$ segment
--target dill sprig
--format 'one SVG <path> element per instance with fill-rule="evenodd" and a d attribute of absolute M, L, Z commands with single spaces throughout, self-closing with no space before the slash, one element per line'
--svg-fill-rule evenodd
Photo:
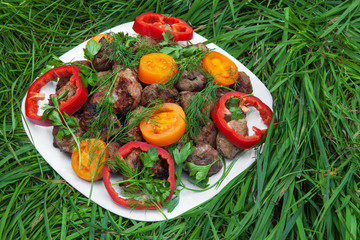
<path fill-rule="evenodd" d="M 124 68 L 132 68 L 138 66 L 142 56 L 149 53 L 158 52 L 161 46 L 155 45 L 151 45 L 142 39 L 141 36 L 135 37 L 130 36 L 126 33 L 120 32 L 118 33 L 112 33 L 112 37 L 110 42 L 106 43 L 105 47 L 110 49 L 110 54 L 109 59 L 122 64 Z"/>
<path fill-rule="evenodd" d="M 214 106 L 216 99 L 216 90 L 219 88 L 223 88 L 223 86 L 219 85 L 213 83 L 213 79 L 205 75 L 208 80 L 206 87 L 202 91 L 195 93 L 185 110 L 186 118 L 186 122 L 187 126 L 183 139 L 189 138 L 195 140 L 200 132 L 202 126 L 207 124 L 210 120 L 210 113 L 212 106 Z"/>

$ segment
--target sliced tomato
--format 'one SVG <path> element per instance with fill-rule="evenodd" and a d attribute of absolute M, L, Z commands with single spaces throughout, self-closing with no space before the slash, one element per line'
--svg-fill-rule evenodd
<path fill-rule="evenodd" d="M 154 116 L 148 120 L 143 120 L 140 124 L 140 129 L 145 140 L 149 143 L 158 146 L 166 146 L 176 142 L 180 139 L 185 132 L 186 127 L 185 118 L 185 114 L 182 108 L 178 105 L 174 103 L 164 103 L 161 111 L 156 112 Z"/>
<path fill-rule="evenodd" d="M 173 77 L 177 74 L 178 68 L 177 64 L 176 64 L 174 59 L 170 56 L 166 54 L 162 53 L 150 53 L 152 54 L 147 54 L 143 56 L 140 60 L 138 75 L 139 78 L 143 83 L 150 84 L 168 81 L 171 77 Z"/>
<path fill-rule="evenodd" d="M 215 82 L 224 86 L 228 86 L 234 84 L 236 80 L 238 77 L 238 69 L 235 63 L 227 57 L 224 55 L 216 51 L 212 51 L 207 55 L 203 58 L 202 63 L 204 70 L 208 72 L 214 79 Z"/>
<path fill-rule="evenodd" d="M 77 175 L 84 180 L 91 182 L 91 180 L 96 181 L 102 178 L 103 169 L 105 160 L 109 157 L 109 153 L 105 142 L 99 139 L 85 139 L 80 142 L 80 149 L 81 159 L 79 159 L 79 153 L 78 149 L 74 149 L 71 158 L 71 162 L 72 168 Z"/>
<path fill-rule="evenodd" d="M 103 37 L 107 40 L 109 41 L 111 38 L 110 39 L 110 34 L 108 33 L 103 33 L 99 34 L 90 39 L 87 43 L 90 43 L 91 40 L 96 40 L 94 41 L 99 42 Z"/>

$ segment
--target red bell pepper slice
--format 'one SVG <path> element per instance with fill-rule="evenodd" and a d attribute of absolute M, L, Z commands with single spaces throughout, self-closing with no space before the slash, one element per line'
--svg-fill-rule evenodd
<path fill-rule="evenodd" d="M 263 121 L 265 125 L 269 127 L 273 113 L 271 109 L 258 98 L 252 95 L 248 95 L 244 93 L 233 91 L 235 92 L 229 92 L 225 94 L 217 101 L 214 109 L 211 114 L 213 120 L 215 124 L 221 133 L 232 143 L 239 148 L 248 149 L 252 147 L 260 141 L 262 140 L 267 130 L 268 129 L 260 129 L 254 126 L 253 127 L 254 135 L 250 136 L 244 136 L 236 132 L 236 130 L 230 127 L 227 122 L 224 118 L 224 113 L 229 112 L 226 106 L 227 101 L 233 96 L 239 99 L 241 106 L 250 106 L 254 107 L 258 110 Z"/>
<path fill-rule="evenodd" d="M 174 163 L 173 159 L 169 153 L 165 150 L 159 147 L 144 142 L 136 141 L 127 143 L 118 149 L 117 153 L 121 157 L 127 156 L 133 149 L 139 149 L 144 152 L 145 152 L 150 148 L 156 147 L 158 154 L 161 158 L 166 159 L 168 166 L 168 173 L 169 175 L 167 180 L 170 184 L 169 189 L 170 187 L 170 195 L 164 200 L 166 201 L 172 198 L 176 186 L 174 170 Z M 119 196 L 118 192 L 114 189 L 112 184 L 110 181 L 110 167 L 107 165 L 105 165 L 103 171 L 103 180 L 105 187 L 113 201 L 122 206 L 127 207 L 131 207 L 137 209 L 156 209 L 162 206 L 159 202 L 151 202 L 149 203 L 144 201 L 140 201 L 135 199 L 123 198 Z M 113 156 L 111 160 L 114 160 Z"/>
<path fill-rule="evenodd" d="M 61 113 L 65 112 L 69 115 L 71 115 L 80 109 L 87 99 L 88 93 L 87 88 L 84 87 L 81 77 L 79 76 L 80 70 L 74 65 L 66 65 L 51 69 L 36 80 L 31 85 L 28 90 L 27 95 L 25 101 L 25 113 L 29 120 L 34 123 L 43 126 L 51 126 L 50 119 L 42 120 L 42 116 L 38 115 L 39 106 L 37 101 L 45 99 L 45 94 L 40 92 L 42 87 L 43 87 L 49 82 L 57 78 L 70 77 L 70 84 L 76 87 L 76 91 L 74 95 L 69 98 L 65 101 L 60 100 L 60 104 L 59 109 Z"/>
<path fill-rule="evenodd" d="M 148 12 L 140 15 L 135 18 L 135 21 L 133 26 L 133 30 L 137 33 L 143 36 L 150 36 L 157 39 L 163 39 L 163 33 L 167 33 L 168 29 L 173 36 L 172 40 L 177 41 L 187 41 L 193 39 L 193 29 L 184 21 L 178 18 L 170 16 L 171 17 L 164 16 L 164 15 L 152 12 Z"/>

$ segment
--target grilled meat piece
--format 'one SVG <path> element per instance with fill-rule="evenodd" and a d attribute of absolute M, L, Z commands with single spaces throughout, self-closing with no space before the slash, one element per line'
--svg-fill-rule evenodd
<path fill-rule="evenodd" d="M 95 55 L 93 60 L 92 63 L 96 71 L 106 71 L 112 68 L 113 62 L 109 57 L 111 53 L 111 50 L 108 48 L 110 47 L 102 46 L 98 53 Z M 106 44 L 107 40 L 103 37 L 99 42 L 103 44 L 103 45 Z"/>
<path fill-rule="evenodd" d="M 201 43 L 196 43 L 198 44 L 193 44 L 192 46 L 201 47 L 203 51 L 208 51 L 209 50 L 205 44 Z M 190 46 L 192 45 L 188 45 Z"/>
<path fill-rule="evenodd" d="M 174 88 L 167 89 L 163 88 L 159 88 L 159 84 L 153 84 L 146 86 L 143 90 L 140 105 L 145 106 L 151 102 L 159 98 L 161 98 L 162 99 L 164 103 L 175 103 L 178 101 L 179 95 L 178 91 L 173 87 Z"/>
<path fill-rule="evenodd" d="M 141 100 L 142 91 L 142 87 L 138 80 L 134 72 L 128 68 L 120 71 L 117 79 L 112 90 L 112 94 L 117 97 L 113 105 L 114 107 L 114 111 L 118 114 L 125 115 L 129 111 L 135 109 L 139 104 Z"/>
<path fill-rule="evenodd" d="M 121 123 L 114 114 L 110 114 L 108 122 L 100 122 L 96 120 L 99 114 L 99 110 L 98 106 L 102 102 L 104 97 L 107 90 L 103 89 L 100 89 L 94 93 L 88 101 L 87 101 L 83 107 L 83 111 L 80 116 L 80 127 L 86 131 L 98 131 L 100 139 L 107 141 L 109 136 L 110 136 L 116 133 L 113 130 L 121 127 Z M 108 129 L 109 125 L 111 129 Z"/>
<path fill-rule="evenodd" d="M 58 126 L 54 126 L 52 131 L 53 139 L 53 146 L 60 149 L 60 151 L 70 154 L 72 154 L 74 147 L 76 147 L 76 143 L 74 139 L 71 135 L 65 136 L 63 136 L 61 140 L 57 137 L 58 131 L 59 133 L 60 127 Z M 83 130 L 79 127 L 77 130 L 77 134 L 74 135 L 82 136 Z M 76 116 L 75 118 L 78 123 L 79 123 L 79 120 Z"/>
<path fill-rule="evenodd" d="M 182 77 L 177 81 L 175 86 L 178 90 L 183 91 L 200 91 L 204 88 L 206 84 L 206 80 L 205 78 L 199 71 L 195 70 L 189 72 L 185 70 L 182 74 Z"/>
<path fill-rule="evenodd" d="M 121 146 L 121 143 L 117 142 L 113 142 L 109 144 L 107 148 L 108 148 L 109 154 L 110 159 L 112 157 L 116 154 L 118 150 Z"/>
<path fill-rule="evenodd" d="M 210 168 L 207 175 L 209 177 L 215 174 L 220 171 L 223 166 L 223 164 L 217 151 L 212 147 L 208 144 L 203 142 L 199 142 L 195 148 L 194 152 L 190 155 L 186 161 L 187 162 L 191 162 L 196 165 L 203 166 L 208 165 L 214 163 Z M 184 170 L 188 172 L 188 170 L 185 163 L 184 165 Z"/>
<path fill-rule="evenodd" d="M 180 103 L 181 107 L 185 110 L 187 107 L 189 103 L 189 102 L 193 100 L 195 93 L 193 92 L 187 91 L 184 91 L 180 92 Z"/>
<path fill-rule="evenodd" d="M 58 88 L 59 84 L 58 82 L 55 94 L 50 94 L 49 99 L 49 105 L 53 106 L 53 103 L 51 98 L 55 96 L 59 96 L 65 92 L 66 91 L 68 91 L 67 95 L 63 98 L 60 100 L 65 101 L 75 94 L 77 89 L 75 85 L 71 84 L 69 80 L 71 78 L 62 78 L 61 82 L 60 83 L 60 88 L 59 86 Z"/>
<path fill-rule="evenodd" d="M 113 74 L 112 75 L 111 71 L 100 71 L 102 72 L 97 72 L 97 77 L 96 86 L 102 86 L 106 83 L 111 81 Z"/>
<path fill-rule="evenodd" d="M 214 122 L 210 121 L 206 124 L 206 125 L 201 128 L 199 135 L 197 138 L 196 142 L 203 142 L 208 144 L 214 148 L 215 148 L 216 144 L 216 139 L 218 131 L 218 130 Z"/>
<path fill-rule="evenodd" d="M 63 78 L 59 78 L 58 82 L 57 80 L 56 91 L 57 91 L 64 86 L 65 86 L 70 79 L 70 77 L 61 77 Z M 83 65 L 89 68 L 91 68 L 91 64 L 90 61 L 84 60 L 80 60 L 72 62 L 75 64 Z"/>
<path fill-rule="evenodd" d="M 239 148 L 234 145 L 220 132 L 219 132 L 216 138 L 216 147 L 220 154 L 227 158 L 232 159 L 234 159 L 236 155 L 240 152 L 244 150 L 244 149 Z M 232 120 L 228 122 L 229 126 L 235 129 L 237 133 L 242 135 L 244 136 L 248 136 L 248 130 L 247 123 L 246 119 L 241 119 L 237 120 Z"/>
<path fill-rule="evenodd" d="M 139 153 L 142 151 L 139 149 L 133 149 L 128 155 L 124 157 L 125 162 L 132 168 L 135 169 L 137 168 L 139 172 L 143 167 L 143 164 L 139 156 Z"/>
<path fill-rule="evenodd" d="M 239 75 L 236 82 L 234 87 L 233 88 L 237 91 L 242 92 L 247 94 L 251 94 L 253 91 L 252 85 L 249 76 L 244 72 L 239 72 Z"/>
<path fill-rule="evenodd" d="M 154 37 L 146 36 L 141 36 L 141 40 L 136 42 L 131 48 L 131 51 L 135 52 L 139 50 L 141 48 L 145 46 L 152 46 L 156 45 L 161 42 L 162 42 L 162 40 L 153 38 Z"/>
<path fill-rule="evenodd" d="M 169 177 L 169 173 L 168 169 L 169 167 L 167 161 L 159 156 L 159 160 L 157 160 L 154 164 L 152 168 L 154 174 L 153 178 L 156 179 L 167 179 Z"/>
<path fill-rule="evenodd" d="M 131 142 L 132 141 L 143 141 L 142 133 L 141 132 L 140 127 L 140 123 L 138 123 L 131 129 L 130 130 L 127 134 Z M 136 114 L 141 112 L 144 108 L 143 106 L 139 106 L 133 111 L 134 115 L 129 119 L 129 124 L 136 120 L 135 119 Z"/>

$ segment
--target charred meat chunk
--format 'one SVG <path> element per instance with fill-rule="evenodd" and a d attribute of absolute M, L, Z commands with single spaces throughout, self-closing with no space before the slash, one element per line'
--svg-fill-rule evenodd
<path fill-rule="evenodd" d="M 142 87 L 138 80 L 134 72 L 128 68 L 120 71 L 117 79 L 112 90 L 112 94 L 114 95 L 116 100 L 113 104 L 114 110 L 117 114 L 125 115 L 129 111 L 135 109 L 139 104 L 141 100 L 142 91 Z"/>
<path fill-rule="evenodd" d="M 193 100 L 195 93 L 193 92 L 187 91 L 184 91 L 180 92 L 180 103 L 181 107 L 185 110 L 190 102 Z"/>
<path fill-rule="evenodd" d="M 95 55 L 93 60 L 92 63 L 96 71 L 106 71 L 111 69 L 112 68 L 113 62 L 109 57 L 111 53 L 111 52 L 110 48 L 106 46 L 102 46 L 97 54 Z M 107 40 L 103 37 L 99 42 L 106 45 Z"/>
<path fill-rule="evenodd" d="M 160 88 L 158 84 L 153 84 L 146 86 L 143 90 L 141 100 L 141 105 L 144 106 L 159 98 L 160 98 L 166 103 L 176 103 L 179 97 L 179 93 L 178 92 L 174 87 L 169 89 L 161 88 Z"/>
<path fill-rule="evenodd" d="M 105 122 L 97 121 L 97 117 L 101 114 L 100 112 L 99 105 L 104 101 L 104 97 L 106 94 L 107 89 L 100 89 L 94 93 L 88 101 L 83 107 L 83 111 L 80 116 L 80 127 L 86 131 L 98 131 L 99 136 L 98 137 L 102 140 L 107 141 L 109 137 L 115 133 L 114 129 L 117 129 L 121 127 L 121 123 L 114 114 L 111 114 Z"/>
<path fill-rule="evenodd" d="M 143 141 L 142 133 L 141 132 L 140 127 L 140 123 L 135 124 L 135 123 L 132 122 L 136 120 L 135 119 L 136 114 L 141 112 L 144 108 L 143 106 L 138 106 L 133 112 L 133 114 L 131 118 L 129 120 L 129 125 L 134 125 L 129 131 L 127 134 L 128 137 L 130 141 Z"/>
<path fill-rule="evenodd" d="M 189 72 L 185 70 L 184 72 L 183 70 L 182 76 L 176 83 L 175 87 L 181 91 L 200 91 L 204 88 L 206 84 L 206 80 L 205 78 L 199 71 L 195 70 Z"/>
<path fill-rule="evenodd" d="M 244 72 L 239 72 L 239 75 L 235 84 L 234 89 L 237 91 L 242 92 L 247 94 L 251 94 L 253 91 L 252 85 L 249 76 Z"/>
<path fill-rule="evenodd" d="M 186 161 L 192 163 L 196 165 L 203 166 L 211 164 L 213 164 L 210 168 L 207 174 L 207 178 L 215 174 L 220 171 L 223 166 L 223 164 L 217 151 L 212 147 L 208 144 L 203 142 L 200 142 L 195 148 L 194 152 L 190 155 Z M 184 166 L 184 171 L 188 171 L 185 163 Z"/>
<path fill-rule="evenodd" d="M 60 130 L 60 127 L 58 126 L 54 126 L 52 131 L 53 139 L 53 146 L 60 149 L 60 151 L 70 154 L 72 154 L 74 147 L 76 147 L 76 143 L 72 135 L 63 136 L 61 139 L 57 137 L 58 134 Z M 80 136 L 81 136 L 83 132 L 81 128 L 79 127 L 77 130 L 77 135 Z M 76 120 L 79 124 L 79 120 L 76 116 Z"/>
<path fill-rule="evenodd" d="M 237 147 L 233 144 L 220 132 L 219 132 L 216 138 L 216 147 L 220 154 L 221 154 L 225 157 L 230 159 L 234 159 L 236 155 L 237 154 L 242 151 L 244 150 L 242 149 Z M 230 127 L 235 129 L 237 133 L 244 136 L 248 136 L 248 132 L 247 121 L 244 119 L 240 119 L 238 120 L 232 120 L 228 123 Z"/>
<path fill-rule="evenodd" d="M 202 127 L 198 136 L 196 142 L 203 142 L 208 144 L 214 148 L 215 148 L 216 144 L 216 138 L 218 131 L 216 126 L 213 121 L 209 121 L 206 125 Z"/>
<path fill-rule="evenodd" d="M 51 98 L 56 96 L 57 97 L 67 91 L 67 95 L 63 98 L 62 97 L 61 101 L 65 101 L 69 99 L 71 96 L 75 95 L 75 94 L 77 90 L 76 86 L 69 81 L 70 77 L 69 79 L 63 78 L 62 79 L 60 83 L 60 85 L 61 86 L 56 88 L 56 93 L 54 94 L 50 94 L 49 99 L 49 105 L 53 105 L 52 99 Z M 57 86 L 59 85 L 59 83 L 58 82 Z"/>
<path fill-rule="evenodd" d="M 108 145 L 107 147 L 109 152 L 109 156 L 110 158 L 112 157 L 116 154 L 118 150 L 121 146 L 121 143 L 117 142 L 113 142 L 109 144 Z"/>
<path fill-rule="evenodd" d="M 201 47 L 203 51 L 208 51 L 209 50 L 205 44 L 203 43 L 196 43 L 198 44 L 188 45 L 190 46 Z"/>

